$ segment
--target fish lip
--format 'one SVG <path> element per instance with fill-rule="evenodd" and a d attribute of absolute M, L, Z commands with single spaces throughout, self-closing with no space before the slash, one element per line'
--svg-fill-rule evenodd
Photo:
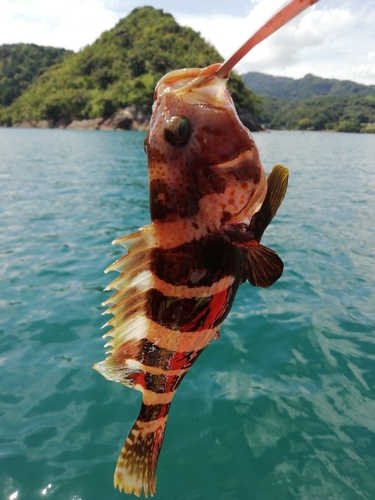
<path fill-rule="evenodd" d="M 197 91 L 209 87 L 225 87 L 227 79 L 217 76 L 217 71 L 221 68 L 221 63 L 216 63 L 204 68 L 186 68 L 172 71 L 163 76 L 159 81 L 156 86 L 154 94 L 154 101 L 160 98 L 167 93 L 172 93 L 178 96 L 186 96 L 191 92 Z"/>

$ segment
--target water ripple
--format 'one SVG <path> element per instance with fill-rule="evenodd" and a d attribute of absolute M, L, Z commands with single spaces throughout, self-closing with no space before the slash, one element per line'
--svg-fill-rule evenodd
<path fill-rule="evenodd" d="M 277 251 L 285 263 L 283 278 L 267 291 L 242 285 L 231 314 L 222 328 L 220 341 L 211 343 L 182 383 L 172 407 L 158 470 L 158 496 L 166 500 L 181 499 L 266 500 L 375 499 L 373 472 L 375 464 L 375 370 L 374 249 L 375 233 L 375 176 L 373 167 L 374 137 L 351 134 L 275 132 L 255 135 L 267 172 L 274 163 L 285 163 L 291 170 L 289 191 L 278 215 L 264 236 L 264 243 Z M 143 134 L 47 130 L 0 129 L 0 209 L 2 214 L 0 237 L 0 334 L 2 347 L 0 357 L 0 497 L 38 499 L 42 495 L 57 500 L 124 497 L 112 488 L 113 469 L 123 442 L 140 409 L 140 394 L 103 380 L 90 367 L 103 357 L 101 304 L 108 279 L 102 271 L 124 252 L 110 241 L 148 223 L 147 167 L 143 151 Z"/>

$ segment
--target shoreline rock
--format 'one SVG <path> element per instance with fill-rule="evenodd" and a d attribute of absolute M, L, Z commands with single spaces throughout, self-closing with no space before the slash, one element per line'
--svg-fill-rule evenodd
<path fill-rule="evenodd" d="M 29 121 L 23 121 L 15 124 L 11 127 L 18 128 L 52 128 L 54 123 L 50 120 L 38 120 L 40 121 L 35 120 L 31 120 Z"/>
<path fill-rule="evenodd" d="M 72 130 L 138 130 L 142 131 L 147 129 L 149 121 L 152 113 L 135 106 L 131 106 L 119 110 L 112 116 L 108 118 L 104 117 L 71 121 L 66 119 L 52 120 L 27 120 L 11 125 L 15 128 L 54 128 Z"/>
<path fill-rule="evenodd" d="M 79 130 L 97 130 L 102 122 L 104 118 L 92 118 L 94 119 L 74 120 L 68 124 L 65 128 L 68 130 L 72 129 Z"/>
<path fill-rule="evenodd" d="M 105 131 L 122 130 L 132 130 L 143 131 L 147 129 L 151 117 L 151 113 L 142 108 L 134 106 L 130 106 L 119 110 L 112 116 L 108 118 L 103 117 L 78 120 L 74 120 L 70 121 L 62 118 L 57 120 L 34 120 L 24 121 L 14 124 L 13 127 L 18 128 L 54 128 L 72 130 L 101 130 Z M 264 130 L 263 128 L 246 109 L 239 109 L 238 114 L 243 124 L 251 131 L 260 131 Z"/>
<path fill-rule="evenodd" d="M 143 110 L 138 108 L 134 106 L 131 106 L 120 110 L 113 116 L 109 118 L 102 122 L 99 128 L 101 130 L 146 130 L 148 126 L 149 121 L 151 117 L 151 113 L 148 113 Z"/>

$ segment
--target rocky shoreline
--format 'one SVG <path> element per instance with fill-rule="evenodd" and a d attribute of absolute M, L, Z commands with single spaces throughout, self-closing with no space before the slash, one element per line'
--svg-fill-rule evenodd
<path fill-rule="evenodd" d="M 41 128 L 43 129 L 50 128 L 84 130 L 146 130 L 152 113 L 146 113 L 145 111 L 134 106 L 132 106 L 120 110 L 111 117 L 107 118 L 96 118 L 70 121 L 65 119 L 53 120 L 29 120 L 20 122 L 13 125 L 16 128 Z"/>
<path fill-rule="evenodd" d="M 13 125 L 16 128 L 39 128 L 43 129 L 52 128 L 64 129 L 85 130 L 134 130 L 143 131 L 147 129 L 151 116 L 151 112 L 147 112 L 143 109 L 138 108 L 134 105 L 120 110 L 111 117 L 107 118 L 95 118 L 71 121 L 66 119 L 50 120 L 29 120 L 20 122 Z M 260 124 L 256 122 L 250 113 L 245 109 L 237 111 L 243 124 L 252 131 L 258 131 L 263 130 Z"/>

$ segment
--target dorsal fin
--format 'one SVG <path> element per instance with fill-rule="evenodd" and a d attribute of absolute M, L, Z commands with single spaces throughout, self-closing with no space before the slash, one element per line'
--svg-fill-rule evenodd
<path fill-rule="evenodd" d="M 252 218 L 248 229 L 249 233 L 253 235 L 254 240 L 244 244 L 248 249 L 244 273 L 244 278 L 248 280 L 252 285 L 264 288 L 270 287 L 281 277 L 283 270 L 283 263 L 277 253 L 259 243 L 265 230 L 274 217 L 284 198 L 287 191 L 289 170 L 285 167 L 280 165 L 275 165 L 272 170 L 267 179 L 268 187 L 266 197 L 260 209 Z"/>
<path fill-rule="evenodd" d="M 289 169 L 281 165 L 275 165 L 272 170 L 267 179 L 268 188 L 265 199 L 259 211 L 253 215 L 248 230 L 254 234 L 254 237 L 259 243 L 265 230 L 274 217 L 285 196 L 288 184 Z"/>

